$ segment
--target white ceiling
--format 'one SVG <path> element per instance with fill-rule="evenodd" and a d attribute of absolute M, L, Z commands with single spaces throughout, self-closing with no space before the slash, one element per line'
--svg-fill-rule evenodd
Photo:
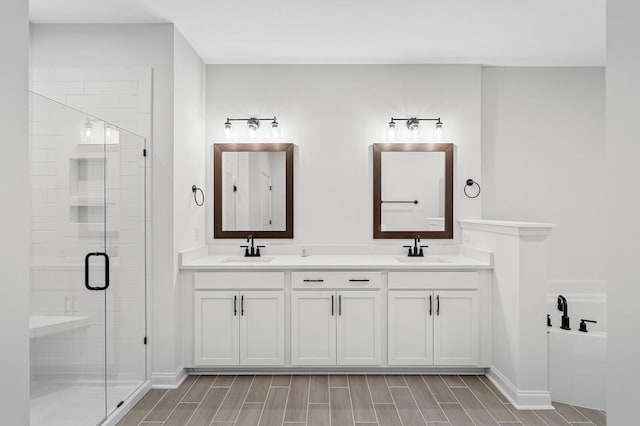
<path fill-rule="evenodd" d="M 263 64 L 346 63 L 407 64 L 427 64 L 431 63 L 548 66 L 553 65 L 605 65 L 605 0 L 326 0 L 322 1 L 282 0 L 30 0 L 31 20 L 36 23 L 140 23 L 173 22 L 206 63 Z"/>

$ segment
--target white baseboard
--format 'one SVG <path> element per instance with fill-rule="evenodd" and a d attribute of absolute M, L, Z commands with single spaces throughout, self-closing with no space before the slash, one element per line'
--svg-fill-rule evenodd
<path fill-rule="evenodd" d="M 102 424 L 102 426 L 115 426 L 142 398 L 151 388 L 151 385 L 150 381 L 146 381 L 128 398 L 125 400 L 124 404 L 115 410 Z"/>
<path fill-rule="evenodd" d="M 179 387 L 188 375 L 187 371 L 183 367 L 179 367 L 175 372 L 171 373 L 151 373 L 151 387 L 155 389 L 175 389 Z"/>
<path fill-rule="evenodd" d="M 344 375 L 355 374 L 359 375 L 366 374 L 376 375 L 383 374 L 393 375 L 412 374 L 431 374 L 474 375 L 485 374 L 486 368 L 468 367 L 405 367 L 401 366 L 389 367 L 346 367 L 334 366 L 314 367 L 308 366 L 282 367 L 244 367 L 240 369 L 237 367 L 226 367 L 203 367 L 189 368 L 190 374 L 210 375 L 214 374 L 245 375 L 267 374 L 280 375 L 289 375 L 293 374 L 300 375 Z"/>
<path fill-rule="evenodd" d="M 486 373 L 486 377 L 495 385 L 516 409 L 521 410 L 553 410 L 554 408 L 551 403 L 551 396 L 549 391 L 519 390 L 502 374 L 493 366 Z"/>

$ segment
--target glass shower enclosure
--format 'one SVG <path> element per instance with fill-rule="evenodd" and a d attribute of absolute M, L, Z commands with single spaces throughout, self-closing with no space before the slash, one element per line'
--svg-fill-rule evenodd
<path fill-rule="evenodd" d="M 30 170 L 32 200 L 30 286 L 30 337 L 31 425 L 85 425 L 99 424 L 147 381 L 146 313 L 146 138 L 37 94 L 31 93 Z"/>

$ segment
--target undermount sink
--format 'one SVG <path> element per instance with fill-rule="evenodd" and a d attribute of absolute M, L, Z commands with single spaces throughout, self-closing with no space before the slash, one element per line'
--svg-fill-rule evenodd
<path fill-rule="evenodd" d="M 227 257 L 229 258 L 222 259 L 219 263 L 268 263 L 272 261 L 274 257 Z"/>
<path fill-rule="evenodd" d="M 441 258 L 429 257 L 411 257 L 405 256 L 407 257 L 396 257 L 397 260 L 404 263 L 449 263 L 450 261 L 446 259 Z"/>

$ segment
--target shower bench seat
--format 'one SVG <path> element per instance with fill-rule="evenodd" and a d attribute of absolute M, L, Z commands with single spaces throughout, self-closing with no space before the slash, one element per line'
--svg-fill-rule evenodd
<path fill-rule="evenodd" d="M 35 315 L 29 317 L 29 338 L 34 338 L 46 336 L 84 327 L 89 326 L 89 317 L 79 316 L 57 316 Z"/>

